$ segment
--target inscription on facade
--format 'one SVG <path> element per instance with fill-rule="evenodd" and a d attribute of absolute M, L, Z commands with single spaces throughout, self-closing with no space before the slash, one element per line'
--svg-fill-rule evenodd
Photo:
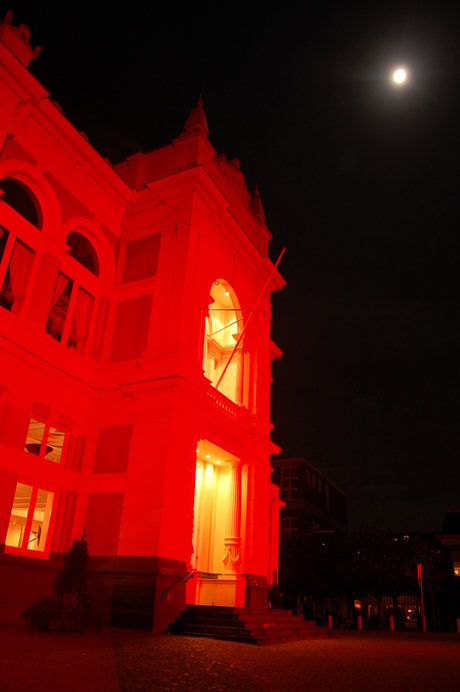
<path fill-rule="evenodd" d="M 237 437 L 233 434 L 210 421 L 206 419 L 205 424 L 205 428 L 211 432 L 218 435 L 223 438 L 229 441 L 240 449 L 243 449 L 244 447 L 242 440 Z"/>

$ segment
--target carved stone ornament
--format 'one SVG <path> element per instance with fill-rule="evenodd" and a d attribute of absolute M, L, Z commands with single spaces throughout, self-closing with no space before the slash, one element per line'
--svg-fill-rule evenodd
<path fill-rule="evenodd" d="M 11 9 L 6 12 L 3 22 L 0 21 L 0 41 L 4 43 L 25 66 L 28 67 L 30 60 L 38 57 L 39 53 L 43 48 L 39 46 L 32 50 L 29 40 L 31 35 L 31 31 L 27 25 L 22 24 L 17 27 L 10 24 L 13 16 Z"/>
<path fill-rule="evenodd" d="M 226 160 L 225 153 L 217 157 L 217 158 L 223 169 L 234 185 L 240 192 L 245 200 L 250 203 L 251 195 L 248 190 L 246 182 L 240 166 L 240 161 L 237 159 L 233 159 L 229 161 Z"/>

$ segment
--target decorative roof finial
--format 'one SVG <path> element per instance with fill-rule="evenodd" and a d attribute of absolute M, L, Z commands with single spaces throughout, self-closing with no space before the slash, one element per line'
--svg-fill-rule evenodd
<path fill-rule="evenodd" d="M 195 130 L 203 132 L 208 138 L 209 132 L 205 113 L 203 107 L 202 97 L 200 93 L 200 95 L 196 105 L 192 110 L 185 124 L 184 130 L 187 132 Z"/>

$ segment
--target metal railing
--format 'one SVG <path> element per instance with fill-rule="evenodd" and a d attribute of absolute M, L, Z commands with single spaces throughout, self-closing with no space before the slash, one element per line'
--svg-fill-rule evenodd
<path fill-rule="evenodd" d="M 257 581 L 252 581 L 252 586 L 256 587 L 257 592 L 261 597 L 263 601 L 269 609 L 272 607 L 269 599 L 268 596 Z"/>
<path fill-rule="evenodd" d="M 180 584 L 185 584 L 197 571 L 196 569 L 192 569 L 192 570 L 169 586 L 160 596 L 160 602 L 165 598 L 170 601 L 171 596 L 171 592 Z"/>

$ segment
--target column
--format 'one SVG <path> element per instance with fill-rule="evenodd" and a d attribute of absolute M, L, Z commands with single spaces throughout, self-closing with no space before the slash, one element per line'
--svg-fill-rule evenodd
<path fill-rule="evenodd" d="M 243 405 L 244 381 L 244 359 L 242 347 L 241 345 L 237 350 L 235 356 L 237 372 L 236 375 L 235 402 L 235 403 L 239 405 Z"/>
<path fill-rule="evenodd" d="M 239 564 L 241 561 L 241 538 L 240 534 L 241 514 L 241 471 L 243 463 L 239 460 L 231 463 L 229 475 L 228 500 L 227 514 L 226 533 L 224 540 L 224 555 L 223 559 L 225 575 L 239 575 Z"/>

